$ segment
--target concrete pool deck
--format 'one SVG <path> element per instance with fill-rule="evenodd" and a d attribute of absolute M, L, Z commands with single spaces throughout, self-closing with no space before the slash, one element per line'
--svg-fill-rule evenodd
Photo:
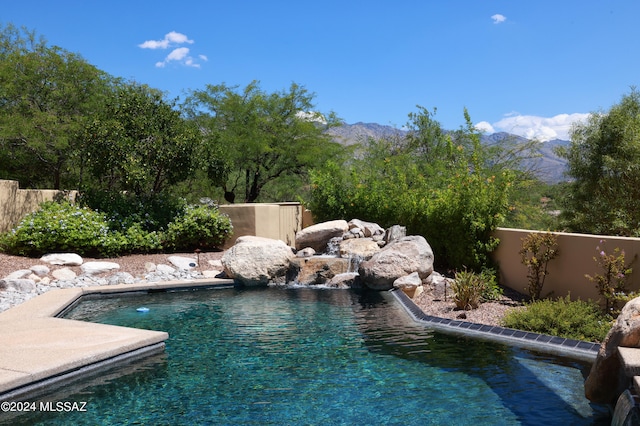
<path fill-rule="evenodd" d="M 148 292 L 234 285 L 232 280 L 210 279 L 206 280 L 172 281 L 63 289 L 56 289 L 35 297 L 0 314 L 0 393 L 0 401 L 14 399 L 39 387 L 46 387 L 79 373 L 94 369 L 127 359 L 146 356 L 164 350 L 164 341 L 169 337 L 167 332 L 138 329 L 57 318 L 55 317 L 86 295 L 111 295 L 135 292 Z"/>
<path fill-rule="evenodd" d="M 86 296 L 114 295 L 139 292 L 143 293 L 208 288 L 232 287 L 235 283 L 229 279 L 186 280 L 62 289 L 53 290 L 31 299 L 0 314 L 0 401 L 16 400 L 21 396 L 50 388 L 64 380 L 125 361 L 144 357 L 164 351 L 164 343 L 169 337 L 166 332 L 138 329 L 72 320 L 56 317 Z M 454 321 L 426 315 L 401 291 L 394 291 L 396 298 L 414 320 L 437 331 L 490 340 L 563 356 L 567 356 L 591 362 L 595 359 L 599 345 L 595 344 L 460 321 Z"/>

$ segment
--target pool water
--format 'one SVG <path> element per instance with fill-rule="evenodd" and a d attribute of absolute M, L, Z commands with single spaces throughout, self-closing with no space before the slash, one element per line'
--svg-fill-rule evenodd
<path fill-rule="evenodd" d="M 591 404 L 583 397 L 583 382 L 587 366 L 578 362 L 546 356 L 500 344 L 435 333 L 412 321 L 390 294 L 382 292 L 355 292 L 343 290 L 291 289 L 264 288 L 260 289 L 225 289 L 107 298 L 81 302 L 65 318 L 165 331 L 169 333 L 165 353 L 105 372 L 40 399 L 44 401 L 87 401 L 86 412 L 36 413 L 10 420 L 15 424 L 108 424 L 317 425 L 571 425 L 610 424 L 607 408 Z M 136 310 L 141 307 L 149 308 L 145 313 Z"/>

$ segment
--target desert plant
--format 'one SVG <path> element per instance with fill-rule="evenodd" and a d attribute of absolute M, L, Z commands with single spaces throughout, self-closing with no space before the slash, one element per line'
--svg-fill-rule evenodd
<path fill-rule="evenodd" d="M 603 272 L 593 275 L 585 274 L 585 277 L 590 281 L 595 283 L 599 293 L 604 298 L 605 304 L 605 312 L 613 317 L 617 316 L 617 308 L 619 302 L 629 301 L 630 296 L 636 296 L 629 293 L 627 280 L 632 271 L 631 263 L 626 264 L 625 259 L 625 252 L 616 246 L 613 253 L 606 253 L 606 240 L 600 240 L 600 245 L 595 248 L 599 255 L 593 257 L 594 261 L 602 268 Z"/>
<path fill-rule="evenodd" d="M 482 276 L 472 271 L 463 270 L 456 272 L 454 280 L 451 285 L 454 293 L 454 303 L 458 309 L 469 310 L 478 308 L 483 293 L 486 287 Z"/>
<path fill-rule="evenodd" d="M 511 328 L 538 333 L 580 340 L 596 342 L 602 342 L 611 327 L 611 319 L 602 313 L 597 304 L 591 301 L 571 300 L 569 294 L 564 298 L 539 300 L 535 300 L 530 303 L 526 304 L 524 308 L 510 311 L 503 317 L 502 325 Z"/>
<path fill-rule="evenodd" d="M 519 252 L 521 256 L 522 262 L 527 268 L 527 272 L 528 285 L 527 290 L 531 298 L 535 300 L 540 298 L 545 279 L 548 274 L 548 263 L 559 255 L 559 250 L 557 244 L 557 237 L 551 233 L 530 233 L 527 237 L 523 238 L 522 248 Z"/>

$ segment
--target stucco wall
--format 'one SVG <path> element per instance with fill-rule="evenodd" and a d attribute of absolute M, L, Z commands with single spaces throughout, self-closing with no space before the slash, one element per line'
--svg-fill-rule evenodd
<path fill-rule="evenodd" d="M 17 225 L 24 216 L 29 213 L 35 211 L 42 202 L 53 200 L 56 195 L 60 194 L 60 191 L 52 190 L 19 189 L 19 185 L 17 181 L 7 180 L 0 180 L 0 232 L 7 232 Z M 68 195 L 75 198 L 75 190 Z"/>
<path fill-rule="evenodd" d="M 595 283 L 585 278 L 585 274 L 593 275 L 604 272 L 594 260 L 593 257 L 598 255 L 596 247 L 605 248 L 608 253 L 612 253 L 616 247 L 624 250 L 627 263 L 636 258 L 632 266 L 634 270 L 629 279 L 629 286 L 631 290 L 640 290 L 640 238 L 632 238 L 553 232 L 557 237 L 559 256 L 549 262 L 548 272 L 541 295 L 544 296 L 551 292 L 556 296 L 565 296 L 570 293 L 572 299 L 592 300 L 596 301 L 600 299 Z M 501 283 L 527 295 L 527 268 L 522 264 L 519 252 L 522 247 L 523 240 L 530 233 L 539 231 L 500 228 L 495 231 L 495 236 L 501 240 L 497 250 L 493 254 L 493 258 L 498 264 L 500 272 Z M 606 244 L 602 244 L 603 239 Z"/>
<path fill-rule="evenodd" d="M 295 246 L 295 235 L 298 230 L 302 229 L 304 218 L 304 208 L 298 203 L 260 204 L 248 203 L 246 204 L 231 204 L 219 206 L 221 212 L 227 214 L 230 218 L 233 225 L 234 231 L 232 238 L 226 242 L 224 249 L 228 248 L 232 246 L 237 238 L 246 235 L 250 235 L 282 240 L 289 245 Z"/>

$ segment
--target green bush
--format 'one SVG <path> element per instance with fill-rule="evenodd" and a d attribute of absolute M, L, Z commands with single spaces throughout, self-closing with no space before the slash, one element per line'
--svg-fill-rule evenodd
<path fill-rule="evenodd" d="M 408 234 L 424 236 L 433 248 L 439 268 L 456 270 L 467 268 L 478 271 L 491 264 L 489 255 L 497 246 L 498 242 L 490 233 L 501 223 L 508 208 L 507 196 L 511 178 L 508 173 L 486 177 L 479 173 L 453 173 L 441 184 L 421 173 L 417 167 L 403 158 L 391 158 L 376 168 L 367 164 L 349 174 L 334 164 L 329 164 L 326 169 L 312 171 L 311 176 L 311 195 L 309 206 L 318 221 L 337 219 L 349 220 L 355 218 L 375 222 L 386 228 L 395 224 L 406 226 Z"/>
<path fill-rule="evenodd" d="M 602 342 L 612 325 L 611 319 L 602 313 L 596 303 L 577 300 L 571 301 L 569 295 L 565 298 L 538 300 L 528 304 L 522 309 L 510 311 L 503 319 L 503 326 L 521 330 L 580 340 L 596 342 Z"/>
<path fill-rule="evenodd" d="M 80 204 L 95 210 L 104 213 L 111 230 L 125 232 L 135 225 L 136 229 L 149 232 L 165 230 L 170 222 L 176 217 L 183 213 L 187 205 L 184 199 L 164 194 L 155 194 L 151 196 L 143 196 L 125 192 L 85 191 L 80 198 Z"/>
<path fill-rule="evenodd" d="M 174 221 L 170 223 L 164 233 L 165 247 L 178 250 L 211 249 L 220 248 L 231 234 L 233 229 L 229 217 L 220 213 L 218 209 L 214 207 L 204 206 L 188 206 L 182 215 L 176 217 Z"/>
<path fill-rule="evenodd" d="M 3 236 L 2 241 L 2 249 L 9 253 L 28 256 L 36 256 L 55 251 L 73 251 L 82 255 L 96 256 L 109 254 L 111 250 L 117 249 L 118 244 L 113 239 L 104 215 L 85 207 L 81 207 L 65 202 L 46 202 L 41 205 L 40 209 L 26 216 L 17 227 Z"/>
<path fill-rule="evenodd" d="M 481 296 L 482 301 L 487 301 L 498 300 L 503 294 L 503 289 L 498 284 L 495 270 L 486 268 L 481 271 L 480 276 L 484 284 L 484 287 Z"/>

